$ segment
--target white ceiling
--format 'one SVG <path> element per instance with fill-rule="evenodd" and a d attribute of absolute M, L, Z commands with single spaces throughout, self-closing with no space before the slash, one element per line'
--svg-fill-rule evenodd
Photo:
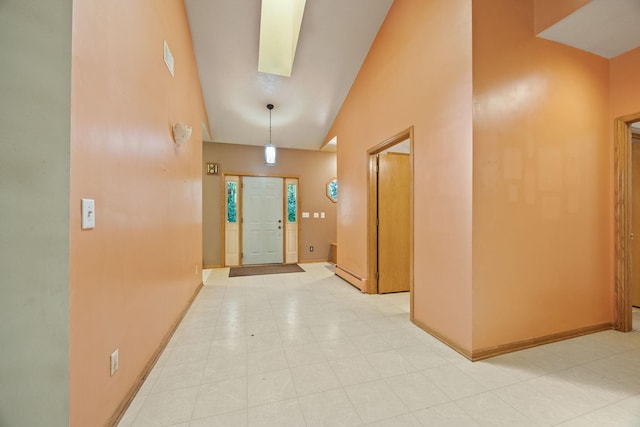
<path fill-rule="evenodd" d="M 260 16 L 261 2 L 257 0 L 185 0 L 204 97 L 212 133 L 211 141 L 255 145 L 264 145 L 269 139 L 269 113 L 265 105 L 272 103 L 275 107 L 272 113 L 272 141 L 276 146 L 287 148 L 319 149 L 323 142 L 391 5 L 394 0 L 307 0 L 291 78 L 257 72 Z"/>
<path fill-rule="evenodd" d="M 269 102 L 275 105 L 272 115 L 272 141 L 277 147 L 319 150 L 327 134 L 391 5 L 394 0 L 307 0 L 291 78 L 257 72 L 261 0 L 185 0 L 204 97 L 212 133 L 209 140 L 217 142 L 262 145 L 269 141 L 269 114 L 266 106 Z M 616 56 L 640 45 L 640 0 L 594 0 L 541 33 L 541 37 L 579 48 L 607 58 Z"/>
<path fill-rule="evenodd" d="M 619 55 L 640 45 L 640 0 L 592 0 L 591 2 L 539 34 L 543 38 L 555 41 L 593 53 L 606 58 L 611 58 Z"/>

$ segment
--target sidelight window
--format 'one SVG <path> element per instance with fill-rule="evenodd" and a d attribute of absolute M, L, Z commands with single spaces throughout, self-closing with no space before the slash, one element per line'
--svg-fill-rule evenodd
<path fill-rule="evenodd" d="M 227 223 L 237 223 L 237 191 L 238 183 L 233 181 L 227 181 Z"/>

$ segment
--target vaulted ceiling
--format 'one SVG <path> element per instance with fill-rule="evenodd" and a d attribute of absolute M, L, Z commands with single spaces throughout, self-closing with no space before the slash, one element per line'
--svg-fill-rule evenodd
<path fill-rule="evenodd" d="M 210 141 L 264 146 L 269 140 L 269 114 L 266 104 L 275 104 L 272 114 L 272 137 L 274 145 L 285 148 L 319 149 L 323 142 L 393 1 L 389 0 L 307 0 L 291 78 L 257 72 L 261 0 L 185 0 L 211 132 Z M 540 36 L 606 57 L 612 57 L 640 45 L 640 0 L 593 0 L 585 6 L 544 31 Z"/>
<path fill-rule="evenodd" d="M 540 37 L 555 41 L 587 51 L 606 58 L 612 58 L 640 45 L 640 0 L 592 0 L 584 6 L 539 34 Z"/>
<path fill-rule="evenodd" d="M 393 0 L 307 0 L 292 74 L 290 78 L 257 72 L 261 1 L 255 0 L 185 0 L 203 92 L 211 129 L 211 141 L 264 146 L 269 137 L 269 113 L 265 105 L 272 103 L 275 107 L 272 112 L 273 142 L 277 147 L 311 149 L 319 149 L 325 138 L 391 5 Z"/>

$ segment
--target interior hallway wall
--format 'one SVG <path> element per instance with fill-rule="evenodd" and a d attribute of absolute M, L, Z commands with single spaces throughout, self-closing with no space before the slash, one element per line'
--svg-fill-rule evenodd
<path fill-rule="evenodd" d="M 640 69 L 640 47 L 622 54 L 610 60 L 611 88 L 611 116 L 612 120 L 622 116 L 640 113 L 640 78 L 638 72 Z"/>
<path fill-rule="evenodd" d="M 471 2 L 467 0 L 395 0 L 350 91 L 327 137 L 338 136 L 338 174 L 340 186 L 340 202 L 338 208 L 338 265 L 363 277 L 367 277 L 367 201 L 368 149 L 414 125 L 414 216 L 415 220 L 414 241 L 414 317 L 416 321 L 441 335 L 465 351 L 471 350 L 471 289 L 472 115 Z"/>
<path fill-rule="evenodd" d="M 71 36 L 72 0 L 35 1 L 6 0 L 0 2 L 0 54 L 3 58 L 0 82 L 0 246 L 0 392 L 0 426 L 69 426 L 68 310 L 69 292 L 69 175 Z"/>
<path fill-rule="evenodd" d="M 203 262 L 204 266 L 219 266 L 223 265 L 222 252 L 222 225 L 221 221 L 222 209 L 222 173 L 272 174 L 284 176 L 300 176 L 299 201 L 300 212 L 305 211 L 311 214 L 311 218 L 299 218 L 301 226 L 299 230 L 299 262 L 325 261 L 329 259 L 330 244 L 336 242 L 336 205 L 326 195 L 326 186 L 330 180 L 336 176 L 336 153 L 317 151 L 277 148 L 277 165 L 268 167 L 264 163 L 264 146 L 255 146 L 206 142 L 204 146 L 203 165 Z M 220 175 L 206 175 L 205 168 L 207 162 L 220 163 Z M 313 219 L 313 212 L 325 212 L 325 219 Z M 310 245 L 314 245 L 314 252 L 309 251 Z"/>
<path fill-rule="evenodd" d="M 201 124 L 206 118 L 190 33 L 183 0 L 108 1 L 74 0 L 73 5 L 73 39 L 71 133 L 71 193 L 70 372 L 70 409 L 72 426 L 104 426 L 136 382 L 140 374 L 186 307 L 201 282 L 202 236 L 202 157 Z M 96 205 L 96 229 L 82 231 L 80 227 L 80 198 L 94 198 Z M 171 125 L 179 121 L 193 126 L 193 134 L 187 143 L 180 145 L 173 143 Z M 175 77 L 171 76 L 163 61 L 163 40 L 168 42 L 175 61 Z M 118 347 L 120 367 L 114 376 L 110 376 L 110 355 Z"/>
<path fill-rule="evenodd" d="M 477 350 L 607 323 L 613 320 L 612 210 L 612 161 L 609 82 L 609 65 L 606 59 L 577 49 L 535 37 L 533 31 L 533 1 L 473 0 L 474 134 L 473 192 L 473 348 Z"/>

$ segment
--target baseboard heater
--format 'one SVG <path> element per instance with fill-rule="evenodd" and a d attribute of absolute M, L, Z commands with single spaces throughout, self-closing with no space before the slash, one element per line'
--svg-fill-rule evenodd
<path fill-rule="evenodd" d="M 336 265 L 335 270 L 336 275 L 337 275 L 358 289 L 363 292 L 367 292 L 367 280 L 353 272 L 339 265 Z"/>

